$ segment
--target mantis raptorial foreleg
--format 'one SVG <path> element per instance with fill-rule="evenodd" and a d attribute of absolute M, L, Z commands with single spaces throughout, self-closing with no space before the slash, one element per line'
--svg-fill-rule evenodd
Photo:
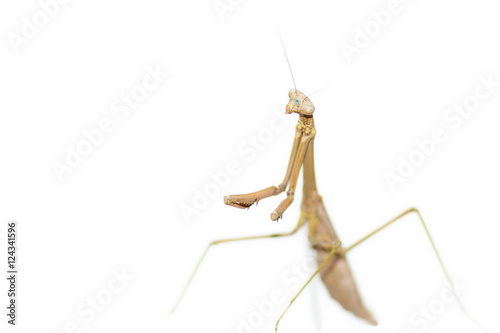
<path fill-rule="evenodd" d="M 290 158 L 284 180 L 278 187 L 272 186 L 262 190 L 246 194 L 234 195 L 229 195 L 224 197 L 225 204 L 239 208 L 247 208 L 265 198 L 282 193 L 286 188 L 288 184 L 290 184 L 287 196 L 271 214 L 271 218 L 274 222 L 279 219 L 287 208 L 291 205 L 294 199 L 295 191 L 298 179 L 307 149 L 311 141 L 315 135 L 315 131 L 309 132 L 304 131 L 306 128 L 300 123 L 296 128 L 296 133 Z"/>
<path fill-rule="evenodd" d="M 295 163 L 295 161 L 297 158 L 297 154 L 303 134 L 301 130 L 297 126 L 295 133 L 295 137 L 293 143 L 292 151 L 290 155 L 289 161 L 287 166 L 287 170 L 283 182 L 279 185 L 280 192 L 283 192 L 286 188 L 291 178 Z"/>
<path fill-rule="evenodd" d="M 261 200 L 271 196 L 277 195 L 283 192 L 286 188 L 290 180 L 297 155 L 301 141 L 302 136 L 302 132 L 297 129 L 296 131 L 291 153 L 286 173 L 283 181 L 278 187 L 274 186 L 269 187 L 262 190 L 246 194 L 228 195 L 224 197 L 225 204 L 234 207 L 243 209 L 248 208 Z"/>
<path fill-rule="evenodd" d="M 296 227 L 292 231 L 284 233 L 265 235 L 254 236 L 237 238 L 225 239 L 217 240 L 213 241 L 208 245 L 197 264 L 187 283 L 182 292 L 178 300 L 172 310 L 173 313 L 181 301 L 196 273 L 201 264 L 210 248 L 214 245 L 231 242 L 247 240 L 263 239 L 268 238 L 272 238 L 285 237 L 293 235 L 305 224 L 305 218 L 301 217 Z"/>
<path fill-rule="evenodd" d="M 287 208 L 291 205 L 294 199 L 295 191 L 298 179 L 307 149 L 311 141 L 314 137 L 314 133 L 310 133 L 307 135 L 303 135 L 301 140 L 293 168 L 289 189 L 287 192 L 287 198 L 284 199 L 276 209 L 276 210 L 271 213 L 271 220 L 275 221 L 279 219 Z M 300 127 L 301 125 L 296 126 Z"/>

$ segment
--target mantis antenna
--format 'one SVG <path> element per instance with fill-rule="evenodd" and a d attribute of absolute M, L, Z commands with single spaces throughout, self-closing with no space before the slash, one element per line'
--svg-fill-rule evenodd
<path fill-rule="evenodd" d="M 287 55 L 286 49 L 278 26 L 275 21 L 276 26 L 281 42 L 283 49 L 288 65 L 292 78 L 292 79 L 294 86 L 296 92 L 297 90 L 296 85 L 292 69 L 290 64 L 289 59 Z"/>

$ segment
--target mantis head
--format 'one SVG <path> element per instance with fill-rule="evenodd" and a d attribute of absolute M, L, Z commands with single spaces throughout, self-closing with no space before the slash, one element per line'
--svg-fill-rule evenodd
<path fill-rule="evenodd" d="M 315 108 L 311 101 L 305 94 L 295 88 L 290 90 L 289 95 L 290 100 L 286 107 L 286 113 L 290 114 L 294 112 L 302 116 L 312 116 L 313 112 L 314 112 Z"/>

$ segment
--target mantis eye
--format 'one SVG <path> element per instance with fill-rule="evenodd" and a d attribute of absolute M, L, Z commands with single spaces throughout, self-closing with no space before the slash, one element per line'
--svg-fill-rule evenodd
<path fill-rule="evenodd" d="M 300 105 L 300 101 L 296 98 L 294 98 L 294 100 L 295 104 Z"/>

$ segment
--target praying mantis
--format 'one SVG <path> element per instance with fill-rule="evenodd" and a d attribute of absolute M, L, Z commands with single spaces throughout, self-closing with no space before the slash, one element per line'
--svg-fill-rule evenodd
<path fill-rule="evenodd" d="M 308 238 L 312 247 L 317 253 L 318 268 L 290 303 L 276 323 L 276 332 L 281 319 L 295 300 L 314 277 L 319 273 L 332 298 L 339 302 L 343 308 L 372 325 L 378 324 L 363 303 L 347 261 L 346 255 L 352 250 L 369 238 L 410 213 L 416 213 L 423 227 L 455 296 L 459 300 L 450 277 L 446 270 L 432 238 L 419 210 L 413 207 L 408 209 L 350 246 L 343 248 L 328 215 L 321 196 L 317 190 L 316 179 L 314 167 L 314 142 L 316 131 L 313 115 L 315 108 L 311 100 L 302 92 L 294 88 L 289 91 L 289 101 L 286 107 L 286 114 L 299 113 L 299 118 L 289 160 L 284 179 L 278 186 L 271 186 L 262 190 L 246 194 L 228 195 L 223 198 L 226 205 L 242 209 L 246 209 L 263 199 L 283 193 L 287 188 L 286 197 L 271 214 L 271 220 L 278 221 L 294 201 L 299 173 L 303 168 L 303 194 L 300 217 L 298 223 L 292 231 L 285 233 L 218 240 L 211 242 L 207 247 L 183 291 L 173 311 L 182 298 L 209 249 L 214 245 L 231 242 L 267 238 L 285 237 L 293 235 L 304 226 L 308 225 L 309 233 Z"/>
<path fill-rule="evenodd" d="M 247 209 L 261 200 L 284 193 L 287 188 L 286 197 L 270 215 L 271 220 L 277 221 L 283 217 L 283 213 L 291 206 L 294 201 L 299 173 L 303 170 L 303 195 L 299 220 L 294 229 L 289 232 L 275 234 L 217 240 L 210 243 L 203 253 L 172 311 L 176 309 L 210 248 L 215 245 L 225 243 L 239 241 L 292 236 L 303 227 L 308 226 L 308 239 L 312 248 L 317 252 L 317 269 L 290 302 L 277 321 L 275 329 L 277 333 L 279 323 L 290 307 L 315 276 L 319 274 L 331 297 L 337 301 L 343 308 L 372 325 L 378 324 L 364 304 L 358 290 L 347 260 L 347 254 L 365 241 L 407 215 L 414 214 L 418 217 L 452 291 L 458 302 L 463 312 L 467 314 L 459 298 L 434 242 L 419 210 L 413 207 L 406 210 L 348 247 L 343 247 L 328 215 L 322 198 L 317 189 L 316 178 L 314 166 L 314 143 L 316 132 L 313 114 L 316 109 L 309 97 L 295 87 L 288 92 L 289 101 L 286 107 L 286 113 L 291 114 L 295 113 L 299 115 L 290 157 L 283 181 L 277 186 L 271 186 L 261 190 L 245 194 L 230 195 L 224 196 L 224 203 L 229 206 L 242 209 Z M 286 58 L 291 71 L 290 62 Z"/>

